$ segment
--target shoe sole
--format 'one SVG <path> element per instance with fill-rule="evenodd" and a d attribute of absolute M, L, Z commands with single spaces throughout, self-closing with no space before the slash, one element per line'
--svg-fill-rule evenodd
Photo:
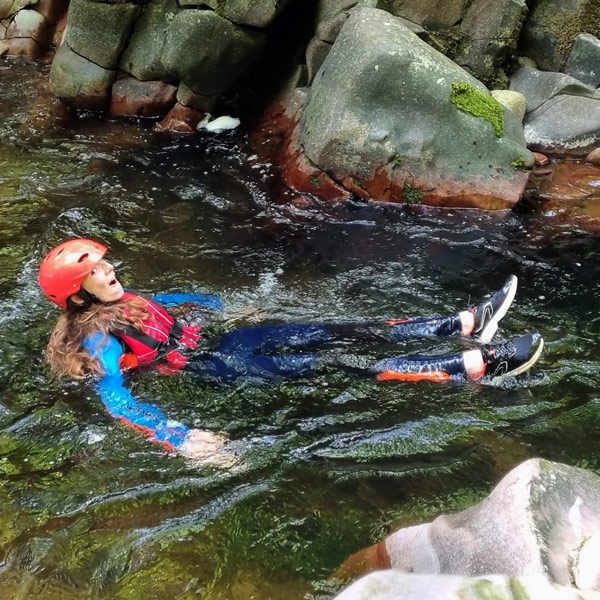
<path fill-rule="evenodd" d="M 493 316 L 490 321 L 481 332 L 478 339 L 481 343 L 486 344 L 490 343 L 497 330 L 499 321 L 505 316 L 515 297 L 518 284 L 518 280 L 516 276 L 512 276 L 512 284 L 508 294 L 505 298 L 500 308 Z"/>
<path fill-rule="evenodd" d="M 539 341 L 539 345 L 534 353 L 527 362 L 515 369 L 502 375 L 495 377 L 490 381 L 493 383 L 498 382 L 508 377 L 512 377 L 521 374 L 526 371 L 530 369 L 532 365 L 536 363 L 540 356 L 543 350 L 544 346 L 544 340 L 540 337 Z"/>

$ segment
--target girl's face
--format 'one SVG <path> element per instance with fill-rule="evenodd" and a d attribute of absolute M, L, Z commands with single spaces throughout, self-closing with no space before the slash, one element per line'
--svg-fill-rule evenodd
<path fill-rule="evenodd" d="M 114 267 L 105 260 L 101 259 L 96 266 L 86 278 L 82 281 L 82 288 L 89 293 L 94 295 L 102 302 L 108 303 L 116 301 L 122 298 L 124 291 L 121 285 L 115 276 Z"/>

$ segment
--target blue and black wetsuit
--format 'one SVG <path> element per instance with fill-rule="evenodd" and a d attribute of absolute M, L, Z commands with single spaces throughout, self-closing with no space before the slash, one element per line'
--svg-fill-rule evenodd
<path fill-rule="evenodd" d="M 342 368 L 355 370 L 384 379 L 418 380 L 425 379 L 441 381 L 465 375 L 462 353 L 449 356 L 388 358 L 370 363 L 362 361 L 349 363 L 340 361 L 336 353 L 328 353 L 323 347 L 336 342 L 379 342 L 396 343 L 417 337 L 448 336 L 461 333 L 462 327 L 459 315 L 443 317 L 394 321 L 311 325 L 307 324 L 271 325 L 241 328 L 224 334 L 189 353 L 185 370 L 227 382 L 243 377 L 256 377 L 263 378 L 306 376 L 326 368 Z M 99 334 L 86 338 L 84 344 L 91 355 L 99 359 L 105 374 L 97 386 L 102 400 L 111 415 L 146 433 L 150 439 L 175 449 L 182 444 L 190 428 L 166 417 L 156 406 L 138 401 L 125 386 L 125 381 L 120 366 L 121 357 L 126 351 L 116 336 Z M 159 295 L 153 300 L 169 306 L 192 301 L 217 310 L 223 305 L 215 296 L 177 295 Z"/>

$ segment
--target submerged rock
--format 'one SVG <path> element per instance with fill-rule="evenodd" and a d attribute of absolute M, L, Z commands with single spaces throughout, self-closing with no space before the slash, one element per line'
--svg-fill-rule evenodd
<path fill-rule="evenodd" d="M 494 573 L 515 577 L 528 576 L 548 577 L 553 582 L 567 586 L 576 580 L 591 582 L 595 590 L 600 573 L 600 563 L 587 561 L 587 554 L 578 561 L 587 540 L 600 530 L 600 477 L 585 470 L 539 459 L 531 459 L 520 465 L 505 476 L 488 497 L 479 504 L 456 514 L 442 516 L 430 523 L 397 530 L 378 545 L 364 551 L 406 572 L 425 574 L 450 574 L 476 576 Z M 573 570 L 574 563 L 579 565 L 577 575 Z"/>
<path fill-rule="evenodd" d="M 336 597 L 336 600 L 546 600 L 600 600 L 600 593 L 588 591 L 584 592 L 569 587 L 552 585 L 543 577 L 508 577 L 500 575 L 490 575 L 473 578 L 449 575 L 431 576 L 408 574 L 392 570 L 370 574 L 353 584 Z"/>
<path fill-rule="evenodd" d="M 497 209 L 511 207 L 517 202 L 525 186 L 527 175 L 518 167 L 533 164 L 533 156 L 526 148 L 520 119 L 495 101 L 483 85 L 447 58 L 426 44 L 396 19 L 381 10 L 361 7 L 353 11 L 317 75 L 302 114 L 299 140 L 309 161 L 336 181 L 363 198 L 395 202 L 409 201 L 435 205 Z"/>

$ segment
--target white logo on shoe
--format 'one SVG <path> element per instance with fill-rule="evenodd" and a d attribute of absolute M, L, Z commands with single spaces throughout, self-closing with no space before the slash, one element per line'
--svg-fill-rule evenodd
<path fill-rule="evenodd" d="M 508 369 L 508 362 L 506 361 L 502 361 L 497 367 L 495 371 L 494 372 L 494 376 L 499 376 L 504 374 L 507 373 Z"/>

